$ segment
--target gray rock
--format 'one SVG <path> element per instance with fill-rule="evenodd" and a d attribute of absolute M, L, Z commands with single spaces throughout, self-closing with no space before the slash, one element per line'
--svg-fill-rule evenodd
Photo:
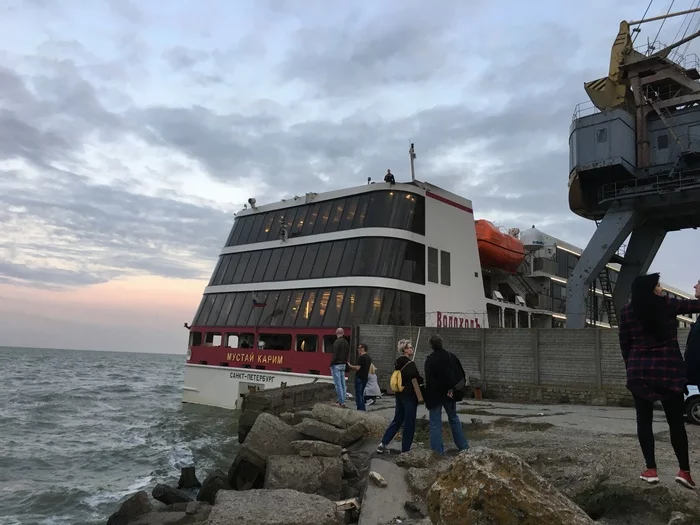
<path fill-rule="evenodd" d="M 667 525 L 695 525 L 698 520 L 689 515 L 681 512 L 673 512 L 669 521 Z"/>
<path fill-rule="evenodd" d="M 343 478 L 355 478 L 359 476 L 358 470 L 353 462 L 347 454 L 343 454 L 341 457 L 343 468 Z"/>
<path fill-rule="evenodd" d="M 397 457 L 396 464 L 401 467 L 408 468 L 414 467 L 417 468 L 428 468 L 440 461 L 440 457 L 431 450 L 419 448 L 414 448 L 408 452 L 402 453 Z"/>
<path fill-rule="evenodd" d="M 327 423 L 317 421 L 306 417 L 301 423 L 298 424 L 293 428 L 301 434 L 308 437 L 337 445 L 341 443 L 344 435 L 344 431 L 334 426 Z"/>
<path fill-rule="evenodd" d="M 189 515 L 206 515 L 207 518 L 211 510 L 211 505 L 205 502 L 201 501 L 189 502 L 185 511 Z"/>
<path fill-rule="evenodd" d="M 292 427 L 273 415 L 262 413 L 257 418 L 229 471 L 228 478 L 231 488 L 238 490 L 246 490 L 250 488 L 262 488 L 267 458 L 272 455 L 278 455 L 297 454 L 290 442 L 302 439 L 301 435 Z"/>
<path fill-rule="evenodd" d="M 317 420 L 337 427 L 343 429 L 347 429 L 359 422 L 363 422 L 368 430 L 368 435 L 375 437 L 382 437 L 388 425 L 388 421 L 383 417 L 379 415 L 363 411 L 350 410 L 326 404 L 315 404 L 312 410 L 313 417 Z"/>
<path fill-rule="evenodd" d="M 192 501 L 193 498 L 187 493 L 164 484 L 157 484 L 152 491 L 153 498 L 167 505 L 170 505 L 178 503 L 186 503 Z"/>
<path fill-rule="evenodd" d="M 294 413 L 290 412 L 284 412 L 279 415 L 279 418 L 286 423 L 290 425 L 295 425 L 294 420 L 295 418 Z"/>
<path fill-rule="evenodd" d="M 217 494 L 216 503 L 209 516 L 208 525 L 339 525 L 335 503 L 321 496 L 303 493 L 293 490 L 281 489 L 276 490 L 221 491 Z"/>
<path fill-rule="evenodd" d="M 421 468 L 411 467 L 406 474 L 406 480 L 411 492 L 420 497 L 425 498 L 429 490 L 438 477 L 449 468 L 449 462 L 446 461 L 442 461 L 431 468 Z"/>
<path fill-rule="evenodd" d="M 268 460 L 265 478 L 264 489 L 290 489 L 309 494 L 317 494 L 335 501 L 341 499 L 342 493 L 342 487 L 343 465 L 341 459 L 337 458 L 317 457 L 305 458 L 298 456 L 270 456 Z"/>
<path fill-rule="evenodd" d="M 238 440 L 240 444 L 244 443 L 250 430 L 251 430 L 258 417 L 262 412 L 255 410 L 244 410 L 240 416 L 238 422 Z"/>
<path fill-rule="evenodd" d="M 368 435 L 369 430 L 365 422 L 359 421 L 346 430 L 341 440 L 340 445 L 344 447 L 347 447 L 358 441 Z"/>
<path fill-rule="evenodd" d="M 121 504 L 120 508 L 108 518 L 107 525 L 125 525 L 141 516 L 152 512 L 153 508 L 147 492 L 143 491 L 139 491 L 131 496 Z"/>
<path fill-rule="evenodd" d="M 309 451 L 313 456 L 330 457 L 340 457 L 342 449 L 340 446 L 322 441 L 312 440 L 300 440 L 290 443 L 300 454 L 303 451 Z"/>
<path fill-rule="evenodd" d="M 184 525 L 197 522 L 194 522 L 191 516 L 187 516 L 184 512 L 173 511 L 171 512 L 154 512 L 140 516 L 137 520 L 129 522 L 129 525 Z"/>
<path fill-rule="evenodd" d="M 205 479 L 196 499 L 203 502 L 214 505 L 216 493 L 220 490 L 230 490 L 231 488 L 228 478 L 228 475 L 220 469 L 217 469 L 208 475 Z"/>

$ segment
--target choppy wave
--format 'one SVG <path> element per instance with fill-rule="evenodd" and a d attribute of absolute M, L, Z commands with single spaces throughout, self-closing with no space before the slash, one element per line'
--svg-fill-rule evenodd
<path fill-rule="evenodd" d="M 157 482 L 176 483 L 181 467 L 195 464 L 200 480 L 213 468 L 228 468 L 237 448 L 237 414 L 228 410 L 181 404 L 184 365 L 181 356 L 147 354 L 0 348 L 0 381 L 3 391 L 0 401 L 0 522 L 4 525 L 102 525 L 121 500 L 139 489 L 152 487 Z"/>

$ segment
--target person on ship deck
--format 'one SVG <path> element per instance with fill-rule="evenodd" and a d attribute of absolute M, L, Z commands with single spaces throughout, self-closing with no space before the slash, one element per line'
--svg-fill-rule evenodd
<path fill-rule="evenodd" d="M 622 356 L 626 367 L 627 387 L 633 395 L 636 412 L 638 440 L 646 463 L 646 469 L 639 477 L 649 483 L 659 483 L 657 469 L 653 428 L 654 401 L 661 401 L 670 431 L 671 443 L 679 464 L 679 471 L 674 480 L 685 487 L 695 489 L 695 483 L 691 477 L 687 436 L 684 418 L 684 394 L 687 390 L 686 367 L 679 347 L 677 335 L 677 315 L 700 312 L 700 300 L 683 300 L 664 296 L 657 273 L 637 277 L 632 284 L 631 301 L 622 308 L 619 324 L 619 338 Z"/>
<path fill-rule="evenodd" d="M 391 172 L 389 168 L 384 178 L 384 182 L 394 186 L 395 183 L 395 178 L 393 174 Z"/>

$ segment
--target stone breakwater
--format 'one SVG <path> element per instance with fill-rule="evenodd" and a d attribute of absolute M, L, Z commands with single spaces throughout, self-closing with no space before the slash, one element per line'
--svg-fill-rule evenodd
<path fill-rule="evenodd" d="M 380 415 L 335 407 L 329 401 L 312 403 L 326 388 L 318 384 L 319 392 L 266 392 L 264 403 L 257 394 L 252 394 L 242 416 L 242 444 L 228 471 L 216 470 L 199 482 L 192 466 L 182 470 L 177 488 L 158 484 L 150 495 L 144 491 L 134 494 L 109 518 L 108 525 L 309 525 L 399 525 L 460 524 L 569 525 L 655 525 L 700 523 L 700 507 L 691 491 L 672 493 L 663 487 L 640 487 L 629 475 L 629 485 L 611 480 L 611 474 L 622 469 L 616 464 L 600 465 L 594 461 L 605 451 L 606 441 L 600 436 L 590 436 L 598 452 L 585 461 L 572 437 L 564 439 L 555 432 L 521 431 L 507 426 L 501 436 L 498 426 L 476 425 L 470 431 L 471 443 L 489 443 L 448 457 L 437 456 L 417 442 L 411 452 L 376 455 L 376 447 L 389 421 Z M 280 399 L 295 395 L 302 406 L 301 410 Z M 642 502 L 653 506 L 653 514 Z"/>

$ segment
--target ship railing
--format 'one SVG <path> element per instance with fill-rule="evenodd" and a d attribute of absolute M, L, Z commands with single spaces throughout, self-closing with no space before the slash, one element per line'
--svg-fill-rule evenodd
<path fill-rule="evenodd" d="M 585 116 L 596 114 L 602 112 L 590 101 L 584 101 L 586 102 L 581 102 L 576 105 L 572 117 L 572 121 L 574 121 Z"/>
<path fill-rule="evenodd" d="M 695 53 L 682 54 L 676 47 L 669 52 L 666 58 L 685 69 L 698 69 L 698 65 L 700 65 L 700 61 Z M 668 47 L 668 45 L 657 40 L 656 39 L 653 43 L 644 44 L 634 48 L 638 52 L 647 56 L 660 51 Z"/>
<path fill-rule="evenodd" d="M 697 169 L 683 172 L 678 172 L 671 175 L 661 175 L 636 179 L 632 181 L 620 182 L 606 184 L 601 187 L 599 191 L 599 203 L 603 203 L 611 201 L 639 197 L 645 195 L 654 195 L 673 192 L 677 192 L 692 189 L 700 189 L 700 173 Z"/>

